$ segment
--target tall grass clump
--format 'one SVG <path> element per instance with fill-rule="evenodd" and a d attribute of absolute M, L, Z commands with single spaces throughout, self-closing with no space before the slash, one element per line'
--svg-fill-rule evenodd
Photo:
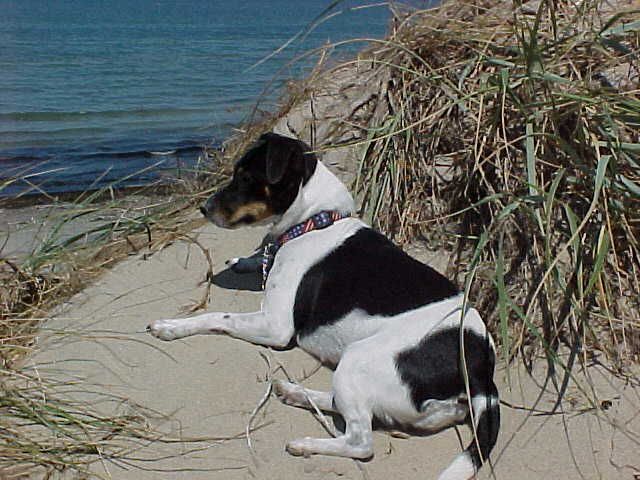
<path fill-rule="evenodd" d="M 472 268 L 475 276 L 471 294 L 499 339 L 505 359 L 520 355 L 528 362 L 536 352 L 545 351 L 552 370 L 560 366 L 567 371 L 577 360 L 592 361 L 600 351 L 621 370 L 640 356 L 640 102 L 638 86 L 640 11 L 621 12 L 612 1 L 554 2 L 544 0 L 524 5 L 496 1 L 464 2 L 451 1 L 431 10 L 415 12 L 398 21 L 388 39 L 377 42 L 363 61 L 383 67 L 390 78 L 374 96 L 378 112 L 383 105 L 386 113 L 370 125 L 356 185 L 365 217 L 401 241 L 424 237 L 454 252 L 449 269 L 462 280 Z M 559 358 L 558 351 L 565 345 L 571 355 Z"/>

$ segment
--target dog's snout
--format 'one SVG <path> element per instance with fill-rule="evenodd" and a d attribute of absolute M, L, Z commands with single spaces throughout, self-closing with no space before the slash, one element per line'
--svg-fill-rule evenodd
<path fill-rule="evenodd" d="M 216 194 L 208 199 L 198 207 L 203 216 L 208 220 L 219 226 L 225 226 L 226 222 L 225 217 L 221 209 L 221 205 L 217 199 L 218 195 Z"/>

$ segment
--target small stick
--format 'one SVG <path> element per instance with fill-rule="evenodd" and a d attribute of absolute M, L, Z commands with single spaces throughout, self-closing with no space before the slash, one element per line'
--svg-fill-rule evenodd
<path fill-rule="evenodd" d="M 268 367 L 267 374 L 267 387 L 263 395 L 251 414 L 245 429 L 245 435 L 247 443 L 247 446 L 256 464 L 259 462 L 255 454 L 255 450 L 253 447 L 250 434 L 252 430 L 252 424 L 259 411 L 265 406 L 269 399 L 273 389 L 272 366 L 270 358 L 263 352 L 260 352 L 260 355 L 266 363 Z"/>

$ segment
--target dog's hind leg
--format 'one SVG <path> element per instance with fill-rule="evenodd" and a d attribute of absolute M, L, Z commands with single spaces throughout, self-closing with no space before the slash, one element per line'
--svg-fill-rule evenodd
<path fill-rule="evenodd" d="M 372 415 L 371 405 L 376 402 L 372 396 L 377 394 L 373 388 L 371 380 L 378 373 L 377 364 L 371 361 L 370 350 L 367 354 L 367 348 L 358 348 L 355 343 L 345 351 L 333 377 L 333 403 L 336 412 L 344 418 L 345 424 L 345 430 L 344 434 L 335 438 L 307 438 L 290 441 L 287 446 L 287 451 L 293 455 L 300 455 L 307 456 L 317 454 L 362 459 L 370 458 L 373 454 Z M 366 341 L 361 343 L 365 346 Z"/>
<path fill-rule="evenodd" d="M 371 425 L 371 418 L 365 411 L 359 416 L 355 416 L 346 421 L 346 425 L 345 434 L 334 438 L 325 438 L 321 439 L 308 437 L 303 439 L 294 440 L 288 443 L 286 448 L 289 453 L 296 456 L 308 456 L 316 454 L 361 459 L 365 459 L 370 458 L 373 454 L 373 443 Z"/>
<path fill-rule="evenodd" d="M 430 431 L 437 431 L 455 424 L 459 424 L 463 423 L 469 412 L 466 398 L 454 398 L 443 400 L 430 399 L 424 402 L 420 409 L 420 414 L 421 418 L 413 423 L 413 427 L 421 430 Z"/>
<path fill-rule="evenodd" d="M 309 409 L 314 409 L 314 405 L 319 409 L 326 412 L 332 413 L 336 412 L 333 402 L 333 392 L 324 392 L 308 389 L 294 383 L 279 380 L 275 380 L 273 384 L 274 390 L 276 394 L 283 403 L 294 406 Z"/>

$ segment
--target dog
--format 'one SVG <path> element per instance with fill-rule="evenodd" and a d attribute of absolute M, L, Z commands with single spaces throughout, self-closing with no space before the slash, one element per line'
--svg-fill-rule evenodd
<path fill-rule="evenodd" d="M 464 296 L 447 278 L 403 252 L 399 247 L 355 217 L 355 202 L 345 186 L 319 161 L 305 142 L 266 132 L 236 163 L 231 181 L 206 201 L 200 211 L 218 227 L 232 228 L 269 222 L 272 244 L 265 249 L 263 261 L 264 297 L 261 310 L 253 313 L 212 312 L 188 318 L 155 321 L 147 328 L 153 336 L 166 341 L 198 334 L 224 334 L 256 344 L 284 349 L 298 346 L 334 370 L 331 392 L 314 391 L 290 382 L 276 381 L 273 389 L 285 404 L 339 414 L 344 418 L 344 433 L 336 438 L 307 438 L 290 441 L 285 448 L 290 454 L 307 456 L 317 454 L 363 459 L 372 457 L 372 426 L 374 421 L 383 426 L 416 434 L 429 434 L 457 424 L 468 424 L 475 434 L 472 442 L 440 475 L 440 480 L 473 478 L 496 444 L 500 421 L 498 392 L 493 380 L 496 348 L 477 310 L 465 305 Z M 241 271 L 251 270 L 251 259 L 233 259 L 231 265 Z"/>

